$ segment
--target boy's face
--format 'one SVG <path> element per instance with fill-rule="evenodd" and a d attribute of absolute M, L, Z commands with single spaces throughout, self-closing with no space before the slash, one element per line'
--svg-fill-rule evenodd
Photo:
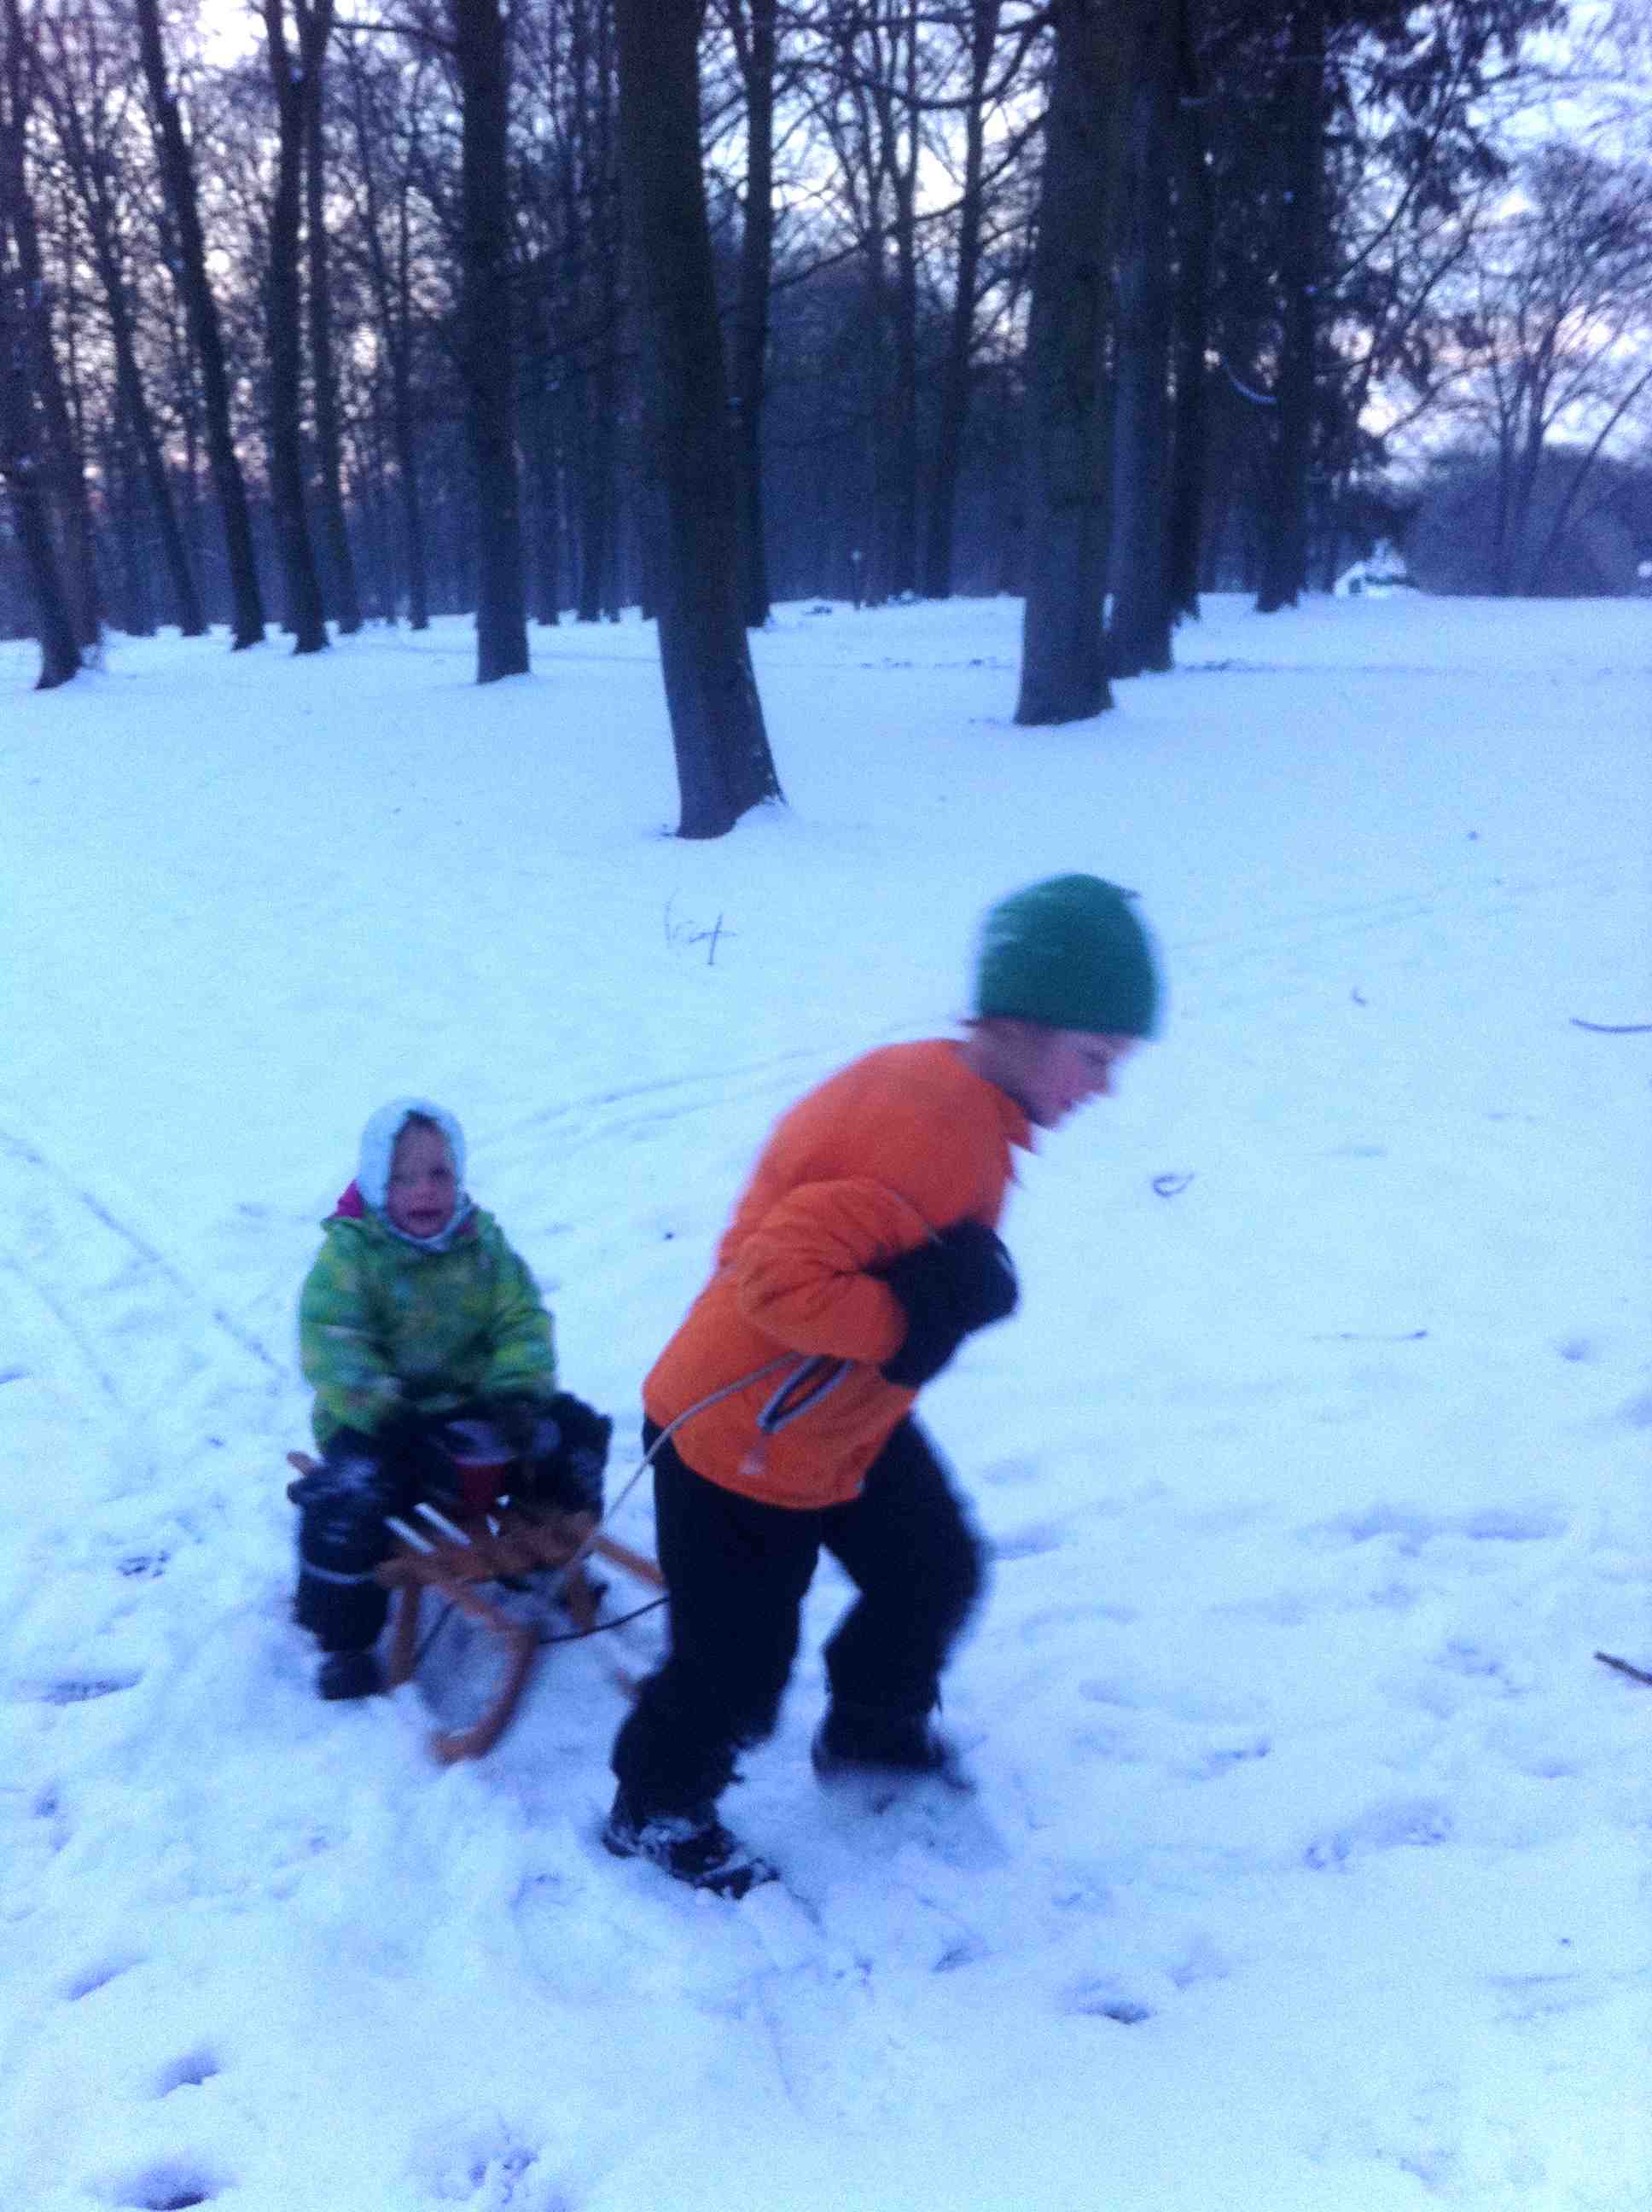
<path fill-rule="evenodd" d="M 1035 1127 L 1052 1129 L 1093 1097 L 1111 1096 L 1115 1073 L 1141 1041 L 1133 1036 L 1048 1028 L 1031 1023 L 1007 1020 L 994 1024 L 999 1066 L 993 1079 L 1019 1103 Z"/>
<path fill-rule="evenodd" d="M 439 1234 L 452 1217 L 458 1195 L 456 1179 L 445 1139 L 437 1129 L 427 1123 L 409 1122 L 396 1140 L 386 1192 L 386 1212 L 392 1224 L 407 1235 L 424 1239 Z"/>

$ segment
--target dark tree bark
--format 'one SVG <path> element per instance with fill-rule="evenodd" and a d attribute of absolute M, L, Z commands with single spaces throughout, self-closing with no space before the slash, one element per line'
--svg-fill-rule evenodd
<path fill-rule="evenodd" d="M 1116 406 L 1114 438 L 1114 524 L 1109 564 L 1114 602 L 1107 640 L 1109 674 L 1115 678 L 1166 671 L 1172 665 L 1173 614 L 1168 588 L 1168 497 L 1170 425 L 1169 376 L 1173 291 L 1170 232 L 1170 167 L 1175 112 L 1177 64 L 1173 15 L 1157 9 L 1147 22 L 1138 73 L 1130 92 L 1122 202 L 1126 212 L 1117 297 Z"/>
<path fill-rule="evenodd" d="M 30 314 L 39 308 L 28 300 L 15 264 L 13 246 L 15 180 L 9 165 L 0 172 L 0 475 L 9 491 L 42 655 L 36 689 L 54 689 L 72 678 L 81 667 L 81 655 L 74 621 L 54 546 L 44 472 L 39 463 L 36 409 L 27 365 L 36 349 L 26 325 Z M 0 127 L 9 127 L 3 97 L 0 94 Z"/>
<path fill-rule="evenodd" d="M 886 297 L 892 316 L 892 375 L 889 431 L 889 507 L 884 566 L 885 592 L 891 597 L 915 596 L 919 584 L 918 298 L 917 191 L 920 131 L 917 79 L 919 27 L 917 0 L 908 0 L 901 32 L 904 100 L 898 100 L 894 84 L 886 81 L 878 89 L 880 120 L 892 193 L 895 285 Z"/>
<path fill-rule="evenodd" d="M 582 623 L 599 623 L 614 606 L 618 504 L 616 476 L 618 384 L 616 354 L 619 304 L 615 265 L 610 262 L 598 270 L 596 296 L 601 331 L 599 356 L 583 380 L 584 411 L 580 510 L 580 574 L 575 619 Z"/>
<path fill-rule="evenodd" d="M 969 89 L 964 115 L 965 147 L 953 295 L 940 381 L 934 468 L 926 521 L 923 589 L 929 599 L 951 597 L 957 492 L 969 406 L 984 212 L 985 95 L 1002 11 L 1002 0 L 971 0 Z"/>
<path fill-rule="evenodd" d="M 1275 386 L 1268 499 L 1262 512 L 1261 578 L 1256 611 L 1264 614 L 1297 605 L 1308 580 L 1309 502 L 1315 392 L 1315 356 L 1319 319 L 1316 290 L 1320 261 L 1327 108 L 1327 0 L 1298 0 L 1290 21 L 1287 88 L 1281 117 L 1286 200 L 1281 228 L 1280 279 L 1284 295 L 1280 360 Z"/>
<path fill-rule="evenodd" d="M 508 57 L 507 25 L 499 0 L 451 0 L 462 111 L 460 344 L 477 522 L 477 681 L 483 684 L 527 672 L 530 665 L 516 432 L 516 365 L 512 295 L 511 204 L 507 154 Z"/>
<path fill-rule="evenodd" d="M 25 135 L 28 114 L 39 91 L 43 63 L 33 26 L 26 31 L 18 0 L 3 0 L 3 40 L 0 42 L 0 192 L 3 193 L 21 308 L 15 337 L 27 350 L 26 388 L 32 395 L 31 466 L 37 476 L 49 524 L 54 515 L 59 529 L 58 568 L 75 635 L 82 650 L 95 650 L 100 632 L 100 603 L 96 566 L 94 534 L 79 436 L 53 337 L 51 287 L 48 281 L 26 156 Z"/>
<path fill-rule="evenodd" d="M 532 495 L 531 604 L 534 618 L 544 626 L 556 626 L 560 621 L 562 594 L 562 524 L 558 447 L 556 393 L 543 380 L 529 402 L 529 469 Z"/>
<path fill-rule="evenodd" d="M 679 836 L 702 839 L 726 834 L 748 809 L 780 795 L 753 673 L 738 592 L 739 536 L 726 380 L 700 150 L 698 44 L 704 0 L 616 0 L 623 167 L 636 212 L 632 230 L 641 294 L 641 327 L 661 520 L 658 580 L 661 660 L 682 798 Z"/>
<path fill-rule="evenodd" d="M 747 156 L 738 285 L 732 349 L 732 391 L 741 536 L 741 582 L 744 617 L 748 628 L 761 629 L 768 622 L 770 605 L 764 538 L 762 458 L 762 422 L 768 342 L 768 308 L 774 250 L 774 147 L 777 52 L 777 0 L 730 0 L 728 12 L 745 93 Z"/>
<path fill-rule="evenodd" d="M 354 560 L 344 514 L 337 382 L 334 354 L 331 262 L 325 203 L 325 102 L 326 50 L 331 30 L 334 0 L 315 0 L 316 31 L 305 70 L 303 116 L 306 178 L 306 228 L 309 282 L 310 358 L 320 537 L 325 560 L 328 599 L 340 633 L 351 635 L 361 629 L 362 617 Z"/>
<path fill-rule="evenodd" d="M 182 636 L 204 636 L 208 627 L 161 444 L 137 363 L 130 298 L 126 291 L 124 270 L 105 246 L 97 250 L 112 325 L 118 389 L 136 447 L 171 589 L 174 617 Z"/>
<path fill-rule="evenodd" d="M 363 233 L 367 270 L 390 369 L 390 442 L 395 462 L 410 627 L 416 632 L 429 628 L 428 566 L 413 396 L 412 246 L 409 176 L 404 170 L 393 179 L 394 264 L 381 226 L 386 220 L 368 80 L 360 48 L 352 41 L 345 47 L 351 117 L 363 198 Z"/>
<path fill-rule="evenodd" d="M 1029 469 L 1023 659 L 1016 722 L 1036 726 L 1087 718 L 1111 708 L 1102 630 L 1108 524 L 1107 360 L 1124 108 L 1140 41 L 1139 21 L 1157 0 L 1054 0 L 1056 49 L 1047 121 L 1027 350 Z"/>
<path fill-rule="evenodd" d="M 1198 52 L 1200 0 L 1177 0 L 1178 90 L 1174 176 L 1175 283 L 1173 343 L 1174 397 L 1166 587 L 1175 618 L 1199 618 L 1209 414 L 1207 354 L 1211 258 L 1214 228 L 1213 195 L 1206 151 Z"/>
<path fill-rule="evenodd" d="M 142 60 L 154 113 L 162 184 L 178 240 L 185 309 L 200 368 L 210 465 L 224 535 L 233 608 L 233 644 L 238 650 L 263 641 L 265 623 L 245 486 L 234 439 L 225 350 L 217 307 L 208 276 L 192 160 L 173 94 L 168 87 L 159 23 L 158 0 L 136 0 Z"/>
<path fill-rule="evenodd" d="M 207 627 L 161 442 L 138 364 L 133 304 L 120 240 L 112 155 L 100 134 L 95 143 L 70 84 L 60 25 L 56 81 L 46 88 L 58 137 L 81 200 L 94 262 L 105 297 L 116 368 L 117 394 L 129 435 L 119 441 L 129 468 L 135 446 L 172 592 L 174 617 L 183 636 L 203 636 Z"/>
<path fill-rule="evenodd" d="M 593 623 L 616 611 L 619 518 L 619 424 L 623 309 L 620 291 L 625 221 L 616 151 L 618 96 L 613 20 L 608 0 L 574 0 L 567 15 L 567 118 L 557 179 L 562 215 L 563 311 L 576 334 L 577 368 L 567 385 L 562 423 L 576 556 L 572 596 L 575 621 Z"/>
<path fill-rule="evenodd" d="M 306 88 L 312 69 L 318 66 L 331 0 L 294 0 L 299 42 L 296 64 L 287 37 L 286 0 L 262 0 L 278 125 L 277 170 L 270 218 L 265 301 L 269 369 L 268 426 L 271 502 L 285 584 L 287 622 L 297 655 L 326 650 L 328 637 L 307 506 L 302 432 L 302 318 L 300 246 L 301 225 Z"/>
<path fill-rule="evenodd" d="M 149 523 L 134 434 L 124 400 L 118 390 L 114 419 L 101 441 L 106 535 L 113 535 L 113 559 L 119 592 L 115 625 L 131 637 L 152 637 L 158 630 L 151 569 Z"/>
<path fill-rule="evenodd" d="M 832 82 L 823 118 L 842 174 L 849 217 L 858 238 L 876 343 L 853 380 L 865 414 L 870 497 L 864 522 L 865 568 L 855 569 L 855 591 L 872 605 L 915 591 L 919 583 L 917 374 L 918 262 L 916 226 L 919 22 L 916 0 L 838 0 L 825 13 L 825 31 L 832 49 Z"/>

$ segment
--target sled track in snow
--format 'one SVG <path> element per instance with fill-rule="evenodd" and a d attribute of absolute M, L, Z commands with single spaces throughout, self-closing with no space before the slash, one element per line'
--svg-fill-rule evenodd
<path fill-rule="evenodd" d="M 1341 964 L 1354 956 L 1370 951 L 1384 964 L 1397 951 L 1405 963 L 1417 956 L 1404 947 L 1407 933 L 1421 938 L 1449 930 L 1460 950 L 1470 937 L 1510 927 L 1521 914 L 1554 901 L 1598 902 L 1619 891 L 1633 856 L 1596 851 L 1548 868 L 1497 870 L 1476 876 L 1469 864 L 1461 877 L 1440 878 L 1417 889 L 1310 909 L 1285 911 L 1239 930 L 1174 940 L 1170 959 L 1189 1003 L 1209 992 L 1209 1011 L 1249 1004 L 1251 976 L 1264 969 L 1275 988 L 1283 970 L 1297 980 L 1341 982 Z"/>
<path fill-rule="evenodd" d="M 164 1334 L 187 1358 L 191 1331 L 176 1331 L 155 1308 L 186 1306 L 256 1365 L 273 1389 L 285 1381 L 282 1367 L 258 1338 L 210 1299 L 152 1242 L 33 1144 L 13 1132 L 0 1127 L 0 1200 L 9 1234 L 0 1247 L 0 1271 L 11 1277 L 76 1350 L 103 1399 L 125 1412 L 131 1401 L 121 1379 L 123 1340 L 131 1338 L 145 1346 Z"/>
<path fill-rule="evenodd" d="M 789 1101 L 800 1067 L 829 1068 L 835 1062 L 832 1049 L 797 1047 L 739 1066 L 605 1089 L 562 1102 L 513 1121 L 477 1145 L 477 1152 L 491 1156 L 507 1154 L 519 1140 L 557 1127 L 571 1129 L 575 1143 L 604 1142 L 629 1138 L 649 1127 L 667 1126 L 689 1114 L 725 1105 L 732 1099 L 780 1095 Z"/>

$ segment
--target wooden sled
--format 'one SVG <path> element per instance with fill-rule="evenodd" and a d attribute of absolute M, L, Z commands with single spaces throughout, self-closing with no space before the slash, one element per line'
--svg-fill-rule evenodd
<path fill-rule="evenodd" d="M 599 1594 L 586 1570 L 586 1556 L 599 1554 L 654 1589 L 664 1589 L 664 1578 L 654 1561 L 599 1532 L 592 1539 L 590 1515 L 538 1514 L 511 1505 L 485 1516 L 454 1521 L 428 1504 L 420 1504 L 409 1520 L 392 1518 L 388 1524 L 398 1540 L 397 1552 L 376 1571 L 377 1578 L 393 1595 L 386 1680 L 392 1689 L 412 1679 L 418 1660 L 420 1617 L 424 1591 L 432 1590 L 497 1638 L 503 1648 L 504 1671 L 499 1687 L 477 1719 L 465 1729 L 433 1730 L 428 1749 L 444 1765 L 486 1755 L 513 1721 L 538 1657 L 540 1638 L 533 1626 L 513 1620 L 478 1585 L 550 1568 L 567 1569 L 561 1598 L 577 1631 L 595 1631 Z M 318 1463 L 306 1453 L 288 1452 L 288 1462 L 301 1475 L 314 1473 Z M 629 1693 L 635 1685 L 623 1673 L 619 1679 Z"/>

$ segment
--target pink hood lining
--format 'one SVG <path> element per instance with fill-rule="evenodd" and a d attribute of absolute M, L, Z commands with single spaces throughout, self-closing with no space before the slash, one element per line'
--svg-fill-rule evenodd
<path fill-rule="evenodd" d="M 357 1182 L 353 1179 L 338 1198 L 330 1218 L 356 1220 L 366 1218 L 373 1211 L 361 1193 Z M 475 1207 L 466 1200 L 468 1211 L 450 1233 L 452 1237 L 471 1237 L 476 1234 Z M 416 1244 L 418 1240 L 404 1239 Z"/>

